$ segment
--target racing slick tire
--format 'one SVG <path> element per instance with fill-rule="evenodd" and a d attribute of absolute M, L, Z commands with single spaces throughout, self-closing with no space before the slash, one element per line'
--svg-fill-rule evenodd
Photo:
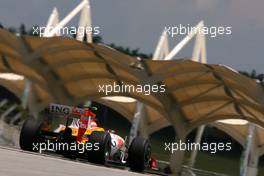
<path fill-rule="evenodd" d="M 138 137 L 134 138 L 129 147 L 128 152 L 128 163 L 131 170 L 137 172 L 141 172 L 145 170 L 148 165 L 150 159 L 151 153 L 151 146 L 149 140 L 146 139 L 141 137 Z"/>
<path fill-rule="evenodd" d="M 72 135 L 72 129 L 67 127 L 64 131 L 59 134 L 60 135 L 60 139 L 62 143 L 67 144 L 69 146 L 73 143 L 75 142 L 75 138 Z M 66 151 L 61 151 L 62 155 L 67 158 L 70 159 L 75 160 L 77 157 L 78 153 L 77 151 L 65 150 Z"/>
<path fill-rule="evenodd" d="M 37 151 L 37 149 L 35 150 L 35 149 L 33 150 L 34 146 L 33 144 L 39 142 L 40 140 L 41 132 L 41 128 L 42 122 L 38 121 L 37 120 L 32 118 L 28 118 L 23 124 L 20 134 L 19 145 L 20 143 L 20 148 L 23 150 L 29 151 L 33 151 Z"/>
<path fill-rule="evenodd" d="M 87 156 L 89 161 L 97 164 L 101 164 L 104 165 L 107 161 L 109 157 L 111 150 L 111 137 L 109 133 L 107 132 L 103 132 L 95 131 L 93 132 L 92 132 L 89 138 L 89 141 L 92 145 L 93 146 L 93 150 L 88 151 L 88 156 Z M 97 146 L 99 147 L 94 147 Z"/>

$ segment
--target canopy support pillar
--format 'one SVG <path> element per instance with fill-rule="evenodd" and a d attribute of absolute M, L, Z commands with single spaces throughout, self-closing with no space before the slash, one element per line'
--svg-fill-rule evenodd
<path fill-rule="evenodd" d="M 195 138 L 195 142 L 196 144 L 201 142 L 202 136 L 204 132 L 205 126 L 206 125 L 204 125 L 200 126 L 197 130 L 196 136 Z M 191 154 L 188 165 L 190 167 L 194 167 L 196 159 L 198 152 L 198 150 L 193 150 L 192 149 Z"/>
<path fill-rule="evenodd" d="M 251 171 L 253 173 L 255 171 L 253 166 L 250 170 L 249 165 L 250 164 L 249 159 L 251 159 L 252 156 L 250 154 L 252 153 L 250 152 L 256 149 L 254 149 L 255 139 L 255 135 L 256 125 L 252 123 L 249 123 L 248 128 L 248 133 L 244 147 L 244 150 L 242 154 L 241 159 L 240 172 L 240 176 L 252 176 L 254 175 L 249 175 Z M 252 166 L 256 163 L 255 162 L 251 162 Z"/>
<path fill-rule="evenodd" d="M 183 164 L 185 152 L 184 150 L 180 150 L 179 146 L 181 142 L 182 143 L 185 142 L 186 137 L 185 136 L 183 137 L 178 137 L 172 145 L 178 145 L 178 149 L 174 151 L 170 151 L 172 152 L 172 154 L 170 158 L 170 168 L 173 175 L 177 176 L 181 176 L 182 172 L 182 167 L 184 163 Z"/>
<path fill-rule="evenodd" d="M 79 28 L 83 28 L 85 29 L 85 33 L 82 33 L 78 32 L 76 38 L 79 41 L 83 41 L 85 35 L 86 33 L 86 42 L 88 43 L 92 43 L 93 41 L 93 39 L 92 32 L 87 31 L 86 28 L 88 27 L 92 28 L 92 24 L 91 24 L 92 22 L 91 17 L 90 4 L 89 0 L 88 0 L 86 5 L 83 8 L 81 12 L 79 23 Z"/>
<path fill-rule="evenodd" d="M 198 31 L 196 30 L 194 31 L 193 31 L 183 38 L 183 40 L 176 45 L 172 50 L 164 59 L 165 60 L 172 60 L 182 49 L 195 35 L 199 35 Z M 202 28 L 204 26 L 204 22 L 202 21 L 201 21 L 194 27 L 197 29 Z"/>
<path fill-rule="evenodd" d="M 31 88 L 32 84 L 31 81 L 26 78 L 25 79 L 25 84 L 22 96 L 21 97 L 21 103 L 23 108 L 26 109 L 28 104 L 30 93 L 32 91 Z"/>
<path fill-rule="evenodd" d="M 249 162 L 247 168 L 247 176 L 257 176 L 258 172 L 258 165 L 259 157 L 259 153 L 257 148 L 253 149 L 253 150 L 250 156 Z"/>
<path fill-rule="evenodd" d="M 256 128 L 257 128 L 255 124 L 251 124 L 255 126 L 253 128 L 252 141 L 250 152 L 250 153 L 247 166 L 247 176 L 257 176 L 258 172 L 258 168 L 259 156 L 260 156 L 259 154 L 259 150 L 257 138 L 256 133 Z"/>
<path fill-rule="evenodd" d="M 167 33 L 164 31 L 160 37 L 160 39 L 157 45 L 153 56 L 153 60 L 161 60 L 169 54 L 169 50 L 168 37 Z"/>
<path fill-rule="evenodd" d="M 144 120 L 145 122 L 145 113 L 144 109 L 145 107 L 143 103 L 138 101 L 137 101 L 136 105 L 136 109 L 132 123 L 131 130 L 130 128 L 129 141 L 129 145 L 135 137 L 138 136 L 138 131 L 139 131 L 141 136 L 143 137 L 147 137 L 147 134 L 145 125 Z"/>

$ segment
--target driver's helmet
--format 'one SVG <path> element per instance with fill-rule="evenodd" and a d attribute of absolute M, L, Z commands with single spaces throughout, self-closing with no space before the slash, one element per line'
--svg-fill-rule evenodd
<path fill-rule="evenodd" d="M 91 123 L 90 121 L 91 128 L 96 128 L 97 126 L 95 114 L 93 113 L 90 106 L 88 105 L 84 105 L 84 110 L 85 112 L 83 113 L 87 113 L 86 116 L 91 116 L 92 118 L 91 119 Z"/>

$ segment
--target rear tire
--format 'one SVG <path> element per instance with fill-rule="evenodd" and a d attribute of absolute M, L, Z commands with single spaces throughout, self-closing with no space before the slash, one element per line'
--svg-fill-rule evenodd
<path fill-rule="evenodd" d="M 95 163 L 104 165 L 109 157 L 111 150 L 111 137 L 109 133 L 107 132 L 103 132 L 96 131 L 92 132 L 89 138 L 89 142 L 92 144 L 93 148 L 93 150 L 89 151 L 87 151 L 88 156 L 87 156 L 89 161 Z M 99 147 L 99 149 L 96 147 L 96 149 L 95 146 L 97 146 Z"/>
<path fill-rule="evenodd" d="M 61 142 L 68 145 L 69 146 L 71 146 L 72 143 L 75 143 L 77 145 L 79 144 L 75 142 L 75 138 L 72 135 L 72 129 L 68 127 L 66 127 L 66 129 L 60 133 L 61 137 L 60 138 Z M 72 151 L 69 149 L 70 150 L 61 151 L 61 153 L 62 153 L 64 157 L 74 160 L 77 158 L 78 152 L 76 151 Z"/>
<path fill-rule="evenodd" d="M 150 141 L 141 137 L 136 137 L 132 141 L 128 151 L 128 162 L 129 166 L 132 171 L 141 172 L 145 170 L 148 165 L 150 159 L 151 153 L 151 147 L 149 142 Z"/>
<path fill-rule="evenodd" d="M 19 141 L 20 147 L 22 150 L 31 151 L 36 151 L 38 150 L 33 150 L 34 146 L 33 143 L 35 144 L 38 142 L 40 142 L 41 130 L 41 122 L 36 120 L 37 119 L 30 118 L 26 120 L 23 125 L 20 134 L 20 139 Z"/>

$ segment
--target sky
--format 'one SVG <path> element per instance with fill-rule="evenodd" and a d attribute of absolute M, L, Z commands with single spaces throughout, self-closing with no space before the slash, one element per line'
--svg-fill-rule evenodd
<path fill-rule="evenodd" d="M 103 37 L 104 43 L 111 43 L 132 48 L 140 48 L 140 51 L 147 53 L 153 53 L 157 44 L 159 37 L 165 26 L 179 26 L 179 24 L 186 25 L 195 26 L 200 20 L 204 20 L 206 26 L 232 26 L 232 35 L 220 35 L 214 38 L 207 36 L 207 57 L 208 63 L 217 64 L 224 64 L 234 68 L 233 69 L 250 71 L 255 68 L 259 73 L 264 73 L 264 60 L 263 55 L 264 47 L 263 43 L 264 39 L 263 31 L 264 31 L 264 0 L 163 0 L 91 0 L 91 5 L 93 25 L 100 27 L 100 33 Z M 67 15 L 71 10 L 81 2 L 80 0 L 0 0 L 0 22 L 6 27 L 19 27 L 22 22 L 29 28 L 34 25 L 45 26 L 50 14 L 54 7 L 57 7 L 61 19 Z M 177 58 L 192 56 L 193 40 L 177 55 Z M 169 37 L 170 45 L 171 50 L 184 36 L 182 34 L 175 37 Z M 78 25 L 79 16 L 77 16 L 69 25 Z"/>

